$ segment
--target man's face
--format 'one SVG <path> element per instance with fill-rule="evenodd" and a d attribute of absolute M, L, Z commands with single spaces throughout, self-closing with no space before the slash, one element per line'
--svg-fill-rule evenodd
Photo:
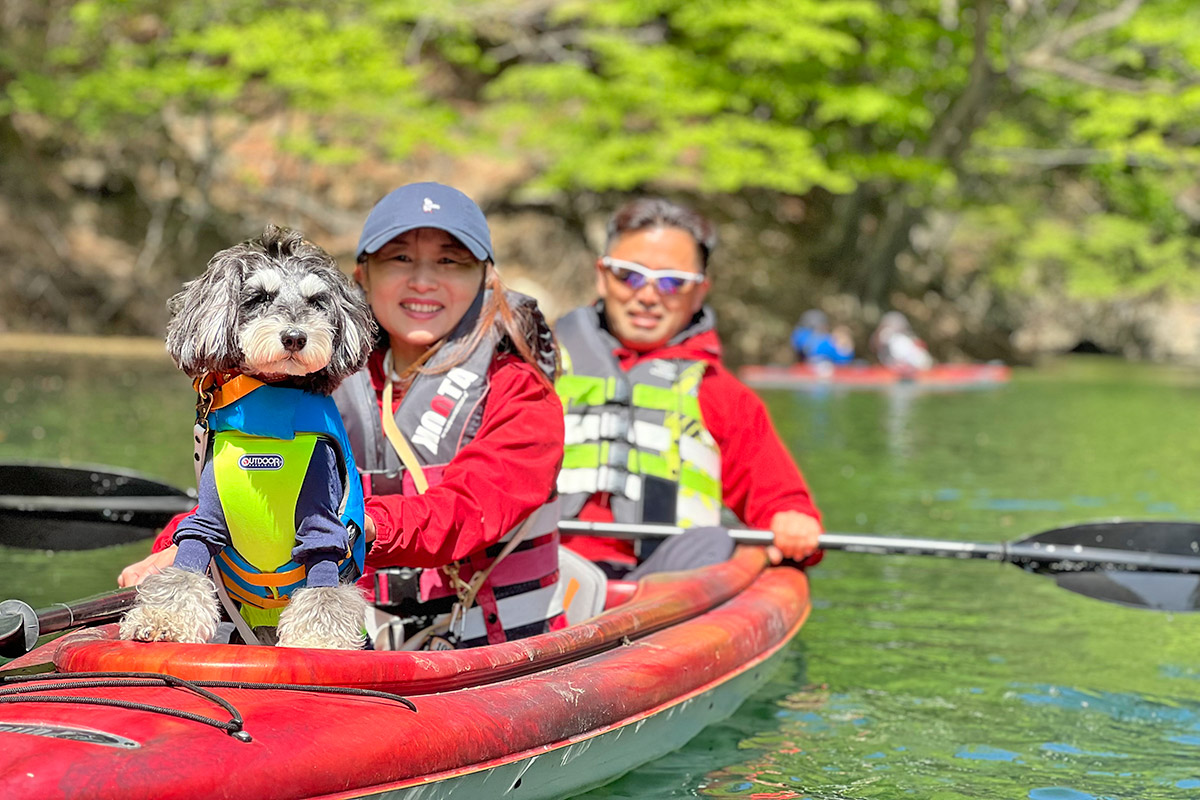
<path fill-rule="evenodd" d="M 636 352 L 646 352 L 661 346 L 684 329 L 694 315 L 702 306 L 709 287 L 708 279 L 698 283 L 685 284 L 678 294 L 664 294 L 654 280 L 648 280 L 637 290 L 619 279 L 598 260 L 596 270 L 597 292 L 605 302 L 605 311 L 609 329 L 624 346 Z M 675 226 L 645 229 L 624 234 L 613 242 L 607 254 L 612 259 L 636 263 L 653 270 L 669 270 L 694 274 L 702 274 L 699 246 L 691 234 Z"/>

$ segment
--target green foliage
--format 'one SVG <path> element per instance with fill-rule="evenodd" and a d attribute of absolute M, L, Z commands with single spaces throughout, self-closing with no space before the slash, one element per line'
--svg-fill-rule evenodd
<path fill-rule="evenodd" d="M 1092 82 L 1082 82 L 1053 73 L 1029 73 L 1018 105 L 1007 113 L 995 113 L 978 138 L 972 168 L 1003 185 L 988 187 L 986 204 L 965 215 L 961 239 L 984 235 L 993 243 L 990 253 L 997 263 L 992 275 L 1000 287 L 1031 294 L 1053 286 L 1080 298 L 1136 297 L 1161 292 L 1184 296 L 1200 295 L 1197 233 L 1200 221 L 1184 213 L 1180 200 L 1193 188 L 1200 161 L 1200 143 L 1193 134 L 1200 124 L 1200 88 L 1192 84 L 1200 70 L 1200 47 L 1185 32 L 1200 24 L 1200 9 L 1193 3 L 1171 1 L 1144 4 L 1128 22 L 1083 40 L 1064 56 L 1095 69 Z"/>
<path fill-rule="evenodd" d="M 372 12 L 381 10 L 391 21 L 400 16 L 396 5 L 346 4 L 336 17 L 305 2 L 280 2 L 258 9 L 238 3 L 208 5 L 206 14 L 187 2 L 127 2 L 123 0 L 87 0 L 72 6 L 70 39 L 46 51 L 44 61 L 21 68 L 7 86 L 13 112 L 38 114 L 66 122 L 87 139 L 103 140 L 132 125 L 161 124 L 161 114 L 212 115 L 252 120 L 266 113 L 294 110 L 309 116 L 313 125 L 289 133 L 281 142 L 318 161 L 357 161 L 379 152 L 401 158 L 422 142 L 443 135 L 453 116 L 419 87 L 426 70 L 403 62 L 392 32 Z"/>
<path fill-rule="evenodd" d="M 537 5 L 520 0 L 349 0 L 333 5 L 294 0 L 251 5 L 233 0 L 50 0 L 40 25 L 5 28 L 0 46 L 0 114 L 42 118 L 65 142 L 143 152 L 165 149 L 176 121 L 202 119 L 225 131 L 263 119 L 282 120 L 277 145 L 315 164 L 352 165 L 428 152 L 497 151 L 533 168 L 522 188 L 548 197 L 649 190 L 704 196 L 751 191 L 777 195 L 856 194 L 859 219 L 830 221 L 847 230 L 878 231 L 882 209 L 900 199 L 917 209 L 961 211 L 961 240 L 985 242 L 997 285 L 1015 290 L 1050 282 L 1078 296 L 1195 291 L 1196 222 L 1180 203 L 1200 165 L 1200 37 L 1200 5 L 1190 0 L 1145 1 L 1128 19 L 1111 16 L 1126 4 L 1097 0 L 1068 4 L 990 0 L 551 0 Z M 873 244 L 866 233 L 838 258 L 853 269 Z M 893 269 L 894 254 L 886 254 L 872 269 Z"/>
<path fill-rule="evenodd" d="M 619 0 L 615 2 L 560 5 L 553 19 L 574 33 L 568 59 L 519 63 L 505 70 L 486 90 L 498 124 L 513 126 L 523 147 L 535 148 L 544 160 L 538 180 L 543 186 L 568 189 L 628 190 L 660 182 L 701 192 L 726 192 L 753 187 L 800 195 L 815 187 L 847 193 L 861 180 L 879 176 L 863 168 L 899 169 L 909 177 L 926 174 L 928 169 L 909 170 L 895 160 L 869 158 L 892 149 L 899 137 L 921 135 L 932 119 L 914 84 L 906 95 L 873 78 L 874 38 L 884 36 L 894 20 L 879 3 L 854 0 L 725 3 L 717 2 Z M 846 152 L 838 144 L 865 141 L 867 152 Z"/>

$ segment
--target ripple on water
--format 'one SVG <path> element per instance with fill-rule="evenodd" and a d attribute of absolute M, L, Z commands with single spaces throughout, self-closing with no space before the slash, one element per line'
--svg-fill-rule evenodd
<path fill-rule="evenodd" d="M 1129 754 L 1101 751 L 1087 751 L 1073 745 L 1057 742 L 1047 742 L 1040 747 L 1042 751 L 1067 755 L 1076 755 L 1097 757 L 1104 758 L 1127 758 Z"/>
<path fill-rule="evenodd" d="M 983 745 L 966 746 L 959 749 L 953 757 L 970 760 L 1018 762 L 1021 754 L 999 748 Z"/>
<path fill-rule="evenodd" d="M 1045 787 L 1030 790 L 1027 797 L 1031 800 L 1111 800 L 1110 798 L 1097 796 L 1084 792 L 1065 787 Z"/>

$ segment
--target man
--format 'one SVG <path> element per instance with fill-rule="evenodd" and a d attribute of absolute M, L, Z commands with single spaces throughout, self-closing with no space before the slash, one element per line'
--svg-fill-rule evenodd
<path fill-rule="evenodd" d="M 817 558 L 820 517 L 802 476 L 774 430 L 763 403 L 722 366 L 712 310 L 704 304 L 710 285 L 705 269 L 716 239 L 712 224 L 697 213 L 665 200 L 649 198 L 632 201 L 617 211 L 609 222 L 604 256 L 595 263 L 598 303 L 569 312 L 555 326 L 565 368 L 556 386 L 566 410 L 566 449 L 558 483 L 564 517 L 599 522 L 659 523 L 712 530 L 719 523 L 722 506 L 728 507 L 749 527 L 770 529 L 774 535 L 771 560 Z M 611 576 L 624 575 L 648 555 L 650 543 L 576 536 L 563 538 L 567 545 L 600 565 Z M 655 568 L 697 566 L 729 556 L 729 538 L 720 533 L 686 542 L 676 539 L 668 560 Z"/>

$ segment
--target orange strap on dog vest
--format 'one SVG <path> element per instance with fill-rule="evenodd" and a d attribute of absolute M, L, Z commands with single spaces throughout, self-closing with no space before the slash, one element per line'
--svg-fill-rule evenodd
<path fill-rule="evenodd" d="M 249 375 L 239 374 L 225 381 L 219 380 L 222 376 L 209 373 L 203 376 L 196 378 L 193 385 L 199 395 L 203 396 L 207 393 L 213 399 L 206 409 L 209 411 L 217 409 L 230 405 L 265 384 Z"/>
<path fill-rule="evenodd" d="M 229 373 L 207 373 L 194 379 L 193 386 L 197 393 L 196 420 L 193 431 L 194 445 L 194 467 L 196 484 L 199 488 L 209 437 L 208 415 L 211 411 L 232 404 L 264 384 L 256 379 L 240 373 L 228 378 Z"/>

